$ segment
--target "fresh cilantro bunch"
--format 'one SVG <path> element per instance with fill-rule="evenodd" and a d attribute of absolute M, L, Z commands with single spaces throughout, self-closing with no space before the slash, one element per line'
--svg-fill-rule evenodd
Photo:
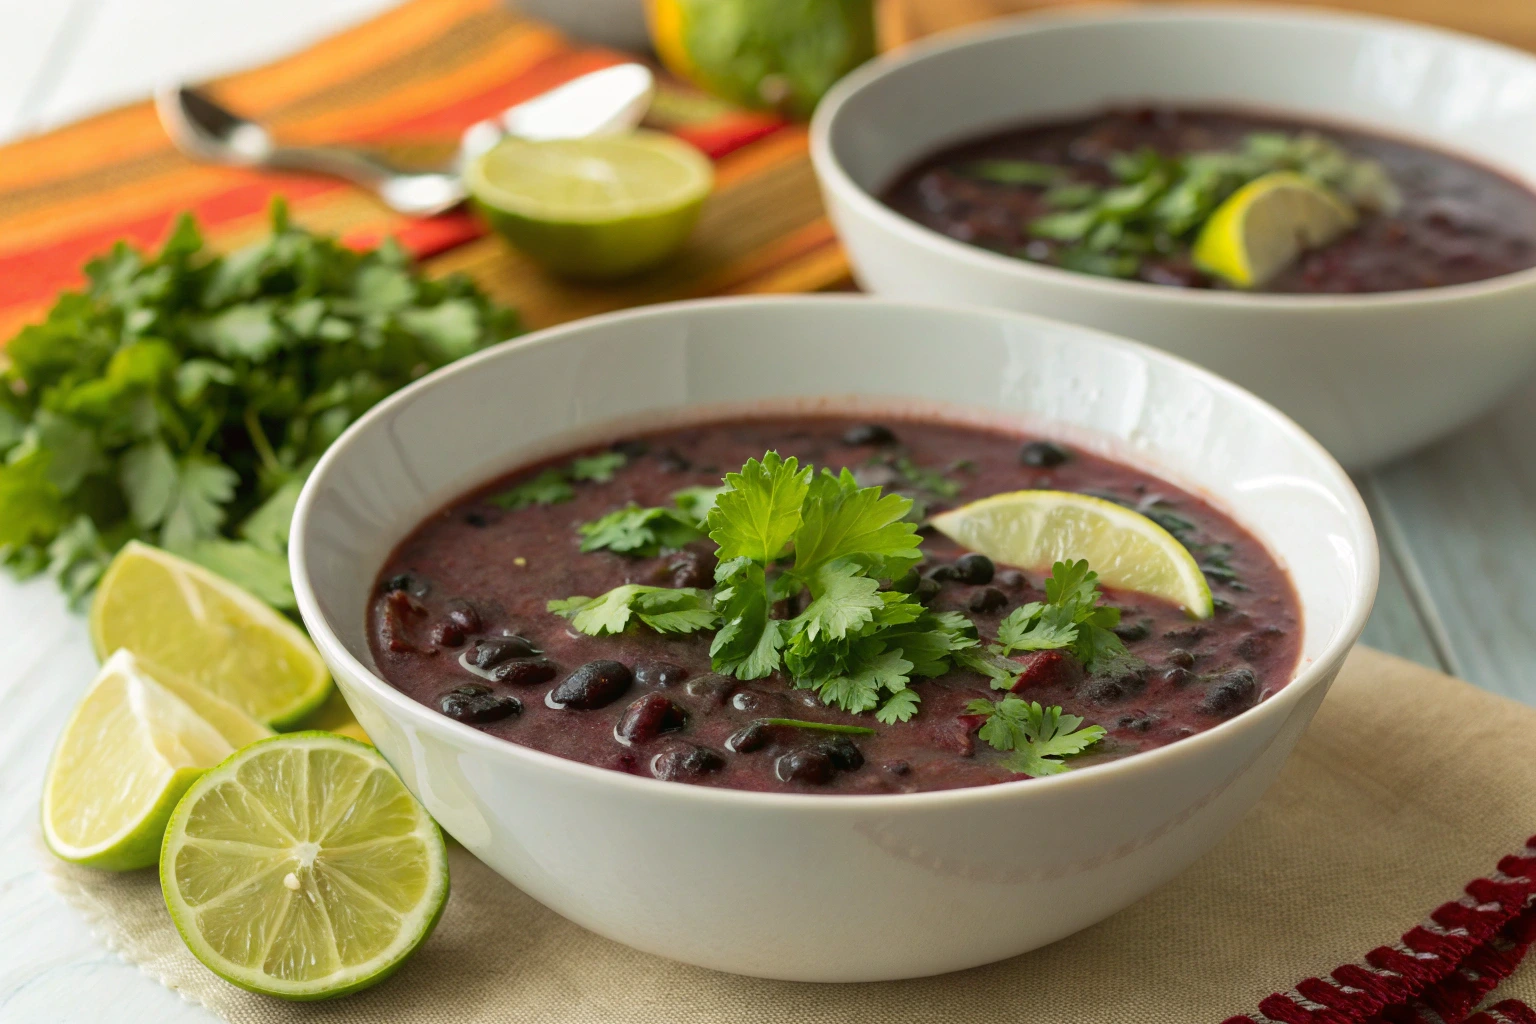
<path fill-rule="evenodd" d="M 288 525 L 301 483 L 324 449 L 358 416 L 382 398 L 428 371 L 517 332 L 516 318 L 462 277 L 424 280 L 394 243 L 358 253 L 290 223 L 284 205 L 274 205 L 270 237 L 226 257 L 207 252 L 193 219 L 182 217 L 160 252 L 152 257 L 122 244 L 86 266 L 87 287 L 61 295 L 42 323 L 27 327 L 4 349 L 8 363 L 0 373 L 0 557 L 21 577 L 49 570 L 73 599 L 88 593 L 117 548 L 134 537 L 190 557 L 282 608 L 294 607 L 286 560 Z"/>
<path fill-rule="evenodd" d="M 1113 183 L 1107 186 L 1073 179 L 1066 167 L 1025 161 L 977 160 L 958 169 L 963 173 L 995 183 L 1044 188 L 1043 199 L 1056 211 L 1036 219 L 1028 226 L 1035 237 L 1059 243 L 1050 259 L 1065 268 L 1111 277 L 1135 277 L 1145 257 L 1172 254 L 1183 250 L 1219 205 L 1236 190 L 1262 175 L 1281 170 L 1296 171 L 1332 189 L 1357 209 L 1390 212 L 1402 202 L 1399 192 L 1379 162 L 1355 156 L 1316 132 L 1262 132 L 1248 134 L 1236 150 L 1197 152 L 1169 157 L 1150 149 L 1112 154 L 1106 164 Z"/>
<path fill-rule="evenodd" d="M 995 689 L 1010 689 L 1018 679 L 1019 665 L 1010 659 L 1014 653 L 1067 648 L 1089 673 L 1112 674 L 1136 669 L 1142 663 L 1128 652 L 1122 640 L 1112 629 L 1120 623 L 1120 609 L 1102 605 L 1097 573 L 1090 570 L 1088 561 L 1056 562 L 1044 584 L 1046 599 L 1042 602 L 1032 602 L 1016 608 L 999 623 L 997 642 L 960 654 L 960 662 L 990 677 Z"/>
<path fill-rule="evenodd" d="M 770 452 L 725 477 L 725 487 L 713 496 L 704 524 L 719 559 L 713 592 L 626 585 L 595 598 L 575 597 L 549 603 L 550 610 L 571 618 L 577 629 L 596 635 L 623 630 L 632 616 L 663 631 L 717 630 L 710 649 L 714 670 L 753 680 L 784 669 L 798 688 L 814 689 L 825 703 L 853 713 L 875 710 L 880 722 L 906 721 L 916 713 L 920 697 L 908 684 L 914 676 L 936 677 L 952 668 L 955 653 L 978 645 L 973 625 L 961 615 L 936 615 L 907 595 L 886 586 L 921 560 L 915 525 L 905 520 L 911 500 L 858 485 L 850 471 L 816 470 Z M 606 516 L 600 531 L 607 534 L 653 510 L 624 510 L 624 520 Z M 704 495 L 690 494 L 680 509 L 704 507 Z M 598 524 L 589 524 L 588 539 L 599 535 Z"/>
<path fill-rule="evenodd" d="M 999 750 L 1013 753 L 1004 763 L 1010 770 L 1035 777 L 1060 773 L 1069 769 L 1064 759 L 1083 752 L 1104 737 L 1106 731 L 1099 725 L 1084 726 L 1082 717 L 1063 713 L 1060 707 L 1042 708 L 1041 704 L 1010 696 L 999 701 L 973 700 L 966 706 L 969 714 L 986 716 L 978 734 L 980 738 Z"/>

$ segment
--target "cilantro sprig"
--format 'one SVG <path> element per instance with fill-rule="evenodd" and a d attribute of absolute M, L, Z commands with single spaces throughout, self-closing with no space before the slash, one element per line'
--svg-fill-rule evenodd
<path fill-rule="evenodd" d="M 607 483 L 613 479 L 617 471 L 628 463 L 627 455 L 616 451 L 607 451 L 585 456 L 578 456 L 565 466 L 546 468 L 537 475 L 487 499 L 489 503 L 513 511 L 535 505 L 550 505 L 568 502 L 576 496 L 573 482 Z"/>
<path fill-rule="evenodd" d="M 986 716 L 977 735 L 998 750 L 1011 753 L 1004 763 L 1010 770 L 1033 777 L 1055 774 L 1068 770 L 1067 759 L 1085 751 L 1106 735 L 1105 729 L 1097 725 L 1084 726 L 1082 717 L 1064 713 L 1060 706 L 1044 708 L 1038 703 L 1011 696 L 996 702 L 983 699 L 973 700 L 967 706 L 968 714 Z"/>
<path fill-rule="evenodd" d="M 674 507 L 642 507 L 632 502 L 597 519 L 580 525 L 576 530 L 581 538 L 580 551 L 587 553 L 604 550 L 635 557 L 653 557 L 664 552 L 678 550 L 706 535 L 704 520 L 722 488 L 690 487 L 674 493 Z"/>
<path fill-rule="evenodd" d="M 122 244 L 86 265 L 86 287 L 62 294 L 42 322 L 25 328 L 6 346 L 7 364 L 0 372 L 0 557 L 17 576 L 49 571 L 72 599 L 88 594 L 116 550 L 129 539 L 140 539 L 199 561 L 282 609 L 294 608 L 286 557 L 288 525 L 301 484 L 323 451 L 359 414 L 422 374 L 517 332 L 516 318 L 462 276 L 424 279 L 393 242 L 361 253 L 293 224 L 277 203 L 269 237 L 225 257 L 208 252 L 191 217 L 182 217 L 158 254 L 148 255 Z"/>

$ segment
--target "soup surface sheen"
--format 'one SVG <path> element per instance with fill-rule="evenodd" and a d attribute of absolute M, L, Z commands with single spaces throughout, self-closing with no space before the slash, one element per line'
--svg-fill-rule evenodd
<path fill-rule="evenodd" d="M 714 544 L 705 538 L 671 554 L 639 559 L 606 551 L 581 553 L 577 527 L 626 505 L 669 506 L 682 487 L 719 485 L 723 474 L 770 450 L 822 467 L 851 467 L 863 485 L 879 484 L 925 503 L 929 514 L 995 493 L 1029 488 L 1090 492 L 1145 510 L 1173 529 L 1205 566 L 1218 602 L 1214 618 L 1196 623 L 1168 602 L 1107 588 L 1103 600 L 1124 610 L 1118 633 L 1144 666 L 1113 678 L 1049 676 L 1031 682 L 1018 696 L 1075 714 L 1108 730 L 1104 740 L 1070 761 L 1073 768 L 1166 745 L 1219 723 L 1287 684 L 1297 664 L 1301 640 L 1299 603 L 1287 575 L 1251 534 L 1203 501 L 1153 476 L 1090 454 L 1017 435 L 937 422 L 886 420 L 875 444 L 864 422 L 829 418 L 780 418 L 711 423 L 659 432 L 613 446 L 628 457 L 607 481 L 572 482 L 567 500 L 508 510 L 491 500 L 590 450 L 521 470 L 465 496 L 424 522 L 400 544 L 379 573 L 368 629 L 376 665 L 386 680 L 416 701 L 442 711 L 444 696 L 466 685 L 517 698 L 522 710 L 476 726 L 501 739 L 600 767 L 706 785 L 770 791 L 877 794 L 989 785 L 1026 778 L 1004 767 L 1005 755 L 977 737 L 978 718 L 965 714 L 968 701 L 1005 696 L 968 668 L 913 682 L 923 702 L 912 720 L 889 725 L 823 705 L 811 691 L 795 689 L 782 674 L 746 682 L 711 672 L 710 633 L 664 635 L 635 624 L 619 635 L 588 636 L 545 607 L 550 599 L 599 594 L 626 583 L 707 588 L 713 584 Z M 930 609 L 963 611 L 988 638 L 1008 611 L 1041 598 L 1044 573 L 999 567 L 988 584 L 940 581 Z M 762 718 L 786 718 L 873 728 L 875 734 L 843 737 L 837 768 L 822 778 L 784 778 L 784 756 L 810 752 L 838 737 L 802 728 L 769 726 L 752 750 L 733 750 L 727 739 Z M 610 703 L 588 710 L 549 705 L 545 696 L 582 665 L 601 660 L 620 662 L 633 676 Z M 526 639 L 542 653 L 514 658 L 500 681 L 467 670 L 462 660 L 476 645 L 509 634 Z M 670 701 L 670 730 L 624 743 L 615 733 L 633 704 Z M 952 563 L 965 551 L 933 530 L 922 530 L 923 572 Z"/>
<path fill-rule="evenodd" d="M 1427 288 L 1485 280 L 1536 266 L 1536 193 L 1499 173 L 1448 153 L 1352 129 L 1237 111 L 1145 107 L 1109 110 L 1090 117 L 1025 125 L 943 149 L 906 170 L 883 193 L 884 202 L 906 217 L 960 241 L 1019 258 L 1072 269 L 1068 243 L 1037 236 L 1030 224 L 1056 210 L 1046 198 L 1047 188 L 984 180 L 968 170 L 982 161 L 1026 161 L 1063 168 L 1074 182 L 1110 187 L 1112 158 L 1149 148 L 1168 158 L 1215 151 L 1236 152 L 1253 133 L 1318 134 L 1351 155 L 1379 162 L 1402 197 L 1401 207 L 1390 213 L 1364 212 L 1356 228 L 1327 246 L 1305 253 L 1259 290 L 1277 293 L 1372 293 Z M 1187 236 L 1165 251 L 1146 255 L 1120 275 L 1155 284 L 1195 288 L 1227 287 L 1192 263 Z"/>

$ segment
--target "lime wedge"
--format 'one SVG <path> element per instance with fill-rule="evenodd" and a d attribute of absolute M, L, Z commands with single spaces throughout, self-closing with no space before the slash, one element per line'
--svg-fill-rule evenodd
<path fill-rule="evenodd" d="M 90 633 L 99 658 L 121 647 L 131 650 L 152 673 L 201 686 L 258 721 L 279 729 L 293 724 L 323 703 L 332 685 L 327 671 L 309 638 L 285 618 L 242 589 L 199 566 L 161 550 L 130 541 L 110 564 L 98 588 L 90 611 Z"/>
<path fill-rule="evenodd" d="M 384 980 L 430 935 L 445 905 L 449 886 L 445 843 L 436 825 L 374 748 L 329 732 L 304 732 L 275 737 L 244 748 L 197 779 L 177 806 L 166 831 L 160 866 L 161 886 L 171 917 L 193 955 L 220 977 L 252 991 L 294 1000 L 315 1000 L 347 994 Z"/>
<path fill-rule="evenodd" d="M 1353 208 L 1330 189 L 1296 172 L 1280 171 L 1263 175 L 1234 192 L 1208 218 L 1193 246 L 1192 257 L 1198 266 L 1238 287 L 1249 288 L 1263 285 L 1297 258 L 1301 252 L 1329 244 L 1354 227 L 1358 219 Z"/>
<path fill-rule="evenodd" d="M 197 684 L 161 671 L 155 675 L 155 680 L 186 703 L 194 712 L 224 737 L 233 750 L 275 735 L 273 731 L 253 718 L 240 707 L 225 700 L 213 692 Z M 123 654 L 132 655 L 124 649 Z"/>
<path fill-rule="evenodd" d="M 163 834 L 176 802 L 201 773 L 231 754 L 232 744 L 176 695 L 142 672 L 130 653 L 121 650 L 108 659 L 75 708 L 58 741 L 43 785 L 42 826 L 46 844 L 61 858 L 84 865 L 115 870 L 130 870 L 155 864 Z"/>
<path fill-rule="evenodd" d="M 1085 559 L 1106 585 L 1158 597 L 1176 603 L 1192 618 L 1207 619 L 1213 614 L 1212 594 L 1202 571 L 1189 551 L 1163 528 L 1142 514 L 1096 497 L 1063 491 L 1031 490 L 994 495 L 935 516 L 929 521 L 937 530 L 962 545 L 1006 565 L 1035 570 L 1048 569 L 1055 561 Z"/>
<path fill-rule="evenodd" d="M 653 266 L 678 249 L 689 235 L 713 182 L 712 164 L 696 148 L 661 132 L 640 131 L 633 134 L 537 142 L 508 138 L 472 162 L 464 174 L 467 188 L 493 227 L 518 248 L 555 271 L 577 277 L 600 279 L 622 276 Z"/>

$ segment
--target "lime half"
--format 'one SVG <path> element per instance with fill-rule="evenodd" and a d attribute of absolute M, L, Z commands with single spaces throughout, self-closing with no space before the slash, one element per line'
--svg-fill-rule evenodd
<path fill-rule="evenodd" d="M 529 256 L 562 274 L 598 279 L 622 276 L 655 265 L 683 245 L 713 184 L 713 168 L 705 156 L 689 144 L 660 132 L 640 131 L 632 134 L 537 142 L 508 138 L 472 162 L 465 172 L 466 186 L 493 227 Z"/>
<path fill-rule="evenodd" d="M 130 870 L 155 864 L 163 834 L 175 804 L 197 777 L 230 754 L 233 745 L 178 697 L 142 671 L 131 654 L 121 650 L 106 662 L 75 708 L 58 741 L 45 779 L 42 801 L 42 827 L 46 843 L 55 854 L 68 861 L 113 870 Z"/>
<path fill-rule="evenodd" d="M 296 1000 L 323 999 L 354 992 L 385 979 L 430 935 L 445 905 L 449 884 L 445 845 L 439 829 L 379 753 L 365 744 L 329 733 L 305 732 L 272 738 L 244 748 L 197 780 L 176 808 L 165 834 L 160 866 L 162 889 L 171 916 L 192 954 L 219 976 L 250 991 Z"/>
<path fill-rule="evenodd" d="M 1083 494 L 1046 490 L 1028 490 L 990 496 L 933 517 L 930 522 L 939 531 L 962 545 L 1006 565 L 1037 570 L 1049 568 L 1056 561 L 1085 559 L 1106 585 L 1159 597 L 1177 604 L 1193 618 L 1208 619 L 1213 613 L 1212 594 L 1202 571 L 1189 551 L 1162 527 L 1145 516 L 1117 504 Z"/>
<path fill-rule="evenodd" d="M 90 631 L 98 658 L 122 647 L 132 651 L 150 672 L 198 685 L 262 723 L 279 729 L 293 725 L 323 703 L 331 688 L 330 677 L 316 649 L 305 634 L 284 617 L 241 588 L 195 564 L 148 545 L 130 541 L 111 563 L 98 587 L 90 612 Z"/>
<path fill-rule="evenodd" d="M 1249 288 L 1263 285 L 1306 251 L 1332 243 L 1357 223 L 1356 211 L 1332 190 L 1296 172 L 1282 171 L 1263 175 L 1234 192 L 1212 214 L 1196 239 L 1191 255 L 1198 266 L 1238 287 Z"/>

